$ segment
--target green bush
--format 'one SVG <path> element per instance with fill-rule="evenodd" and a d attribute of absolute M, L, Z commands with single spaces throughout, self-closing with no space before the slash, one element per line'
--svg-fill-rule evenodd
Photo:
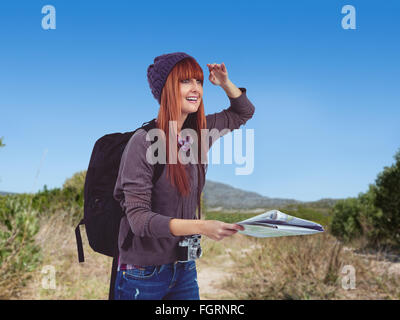
<path fill-rule="evenodd" d="M 360 221 L 360 202 L 358 198 L 349 198 L 347 199 L 338 201 L 333 209 L 333 216 L 330 228 L 332 234 L 337 237 L 347 242 L 362 235 L 362 229 Z"/>
<path fill-rule="evenodd" d="M 400 247 L 400 149 L 394 157 L 396 161 L 392 166 L 384 168 L 383 172 L 380 173 L 375 181 L 376 185 L 375 192 L 376 196 L 373 200 L 374 205 L 378 208 L 382 210 L 382 215 L 375 219 L 376 227 L 380 229 L 379 240 L 387 242 L 388 244 Z"/>
<path fill-rule="evenodd" d="M 65 181 L 63 185 L 63 189 L 65 189 L 69 188 L 78 192 L 83 191 L 84 187 L 85 180 L 86 176 L 86 170 L 84 170 L 74 174 L 71 178 L 69 178 Z"/>
<path fill-rule="evenodd" d="M 65 182 L 63 188 L 56 188 L 49 190 L 45 184 L 44 189 L 34 194 L 21 194 L 0 196 L 0 286 L 5 293 L 0 294 L 0 298 L 7 298 L 10 296 L 15 296 L 17 291 L 23 287 L 26 280 L 39 264 L 41 257 L 40 247 L 35 244 L 35 236 L 39 229 L 39 224 L 40 218 L 45 218 L 57 214 L 61 214 L 66 223 L 76 225 L 83 215 L 83 192 L 85 172 L 79 172 Z"/>
<path fill-rule="evenodd" d="M 38 192 L 33 195 L 32 208 L 38 211 L 42 215 L 48 215 L 57 214 L 57 212 L 67 212 L 66 218 L 72 223 L 75 224 L 83 217 L 84 197 L 83 188 L 83 185 L 81 189 L 72 186 L 68 186 L 62 189 L 56 188 L 49 190 L 47 189 L 46 184 L 43 190 Z"/>
<path fill-rule="evenodd" d="M 396 163 L 389 167 L 385 167 L 383 172 L 379 173 L 374 184 L 369 185 L 369 190 L 365 193 L 360 193 L 357 198 L 350 198 L 337 202 L 333 209 L 333 217 L 331 225 L 332 234 L 345 241 L 350 241 L 361 237 L 365 237 L 369 245 L 376 246 L 387 246 L 400 248 L 400 150 L 395 156 Z"/>
<path fill-rule="evenodd" d="M 376 196 L 376 189 L 374 185 L 370 185 L 369 190 L 365 193 L 360 193 L 357 198 L 350 198 L 338 201 L 333 209 L 333 216 L 330 228 L 333 235 L 346 242 L 348 242 L 361 237 L 365 237 L 370 244 L 376 244 L 377 240 L 386 237 L 385 232 L 381 229 L 376 227 L 378 222 L 382 216 L 382 211 L 374 206 L 374 200 Z"/>
<path fill-rule="evenodd" d="M 34 238 L 39 229 L 39 223 L 37 211 L 31 209 L 31 196 L 23 194 L 21 195 L 9 195 L 0 197 L 0 287 L 7 288 L 12 291 L 12 290 L 21 286 L 27 275 L 37 267 L 41 260 L 40 249 L 35 243 Z M 13 283 L 19 283 L 14 286 Z"/>

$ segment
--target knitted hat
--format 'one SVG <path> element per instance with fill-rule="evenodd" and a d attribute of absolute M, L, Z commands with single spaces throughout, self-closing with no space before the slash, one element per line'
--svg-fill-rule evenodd
<path fill-rule="evenodd" d="M 161 104 L 161 94 L 167 78 L 170 72 L 176 64 L 180 61 L 185 58 L 194 58 L 189 55 L 183 52 L 177 52 L 173 53 L 165 54 L 159 56 L 154 59 L 154 63 L 149 66 L 147 70 L 147 76 L 151 91 L 156 100 Z"/>

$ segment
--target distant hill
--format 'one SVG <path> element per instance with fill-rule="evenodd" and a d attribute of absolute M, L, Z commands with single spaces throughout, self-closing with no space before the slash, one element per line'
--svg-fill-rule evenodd
<path fill-rule="evenodd" d="M 285 206 L 291 204 L 302 203 L 293 199 L 271 198 L 261 195 L 255 192 L 251 192 L 235 188 L 229 185 L 217 182 L 206 180 L 205 188 L 203 189 L 204 195 L 203 195 L 206 206 L 210 208 L 218 207 L 222 207 L 226 209 L 253 209 L 257 208 Z"/>
<path fill-rule="evenodd" d="M 266 197 L 254 192 L 247 191 L 233 187 L 227 184 L 222 183 L 209 180 L 206 180 L 205 186 L 203 190 L 203 198 L 206 206 L 210 209 L 220 210 L 239 209 L 246 211 L 258 211 L 255 209 L 266 208 L 280 208 L 292 205 L 304 205 L 309 207 L 322 208 L 332 208 L 339 199 L 321 199 L 317 201 L 309 202 L 303 202 L 295 199 L 275 198 Z M 18 193 L 0 191 L 0 196 L 11 194 L 16 194 Z M 84 183 L 83 180 L 78 183 Z"/>
<path fill-rule="evenodd" d="M 244 209 L 273 208 L 284 207 L 289 205 L 302 204 L 313 207 L 331 207 L 336 203 L 337 199 L 323 199 L 312 202 L 307 202 L 299 201 L 294 199 L 274 198 L 263 196 L 257 193 L 243 190 L 222 183 L 206 180 L 205 186 L 203 190 L 203 197 L 205 204 L 208 208 L 233 209 Z"/>
<path fill-rule="evenodd" d="M 0 197 L 2 195 L 15 194 L 17 193 L 10 192 L 6 192 L 0 191 Z"/>

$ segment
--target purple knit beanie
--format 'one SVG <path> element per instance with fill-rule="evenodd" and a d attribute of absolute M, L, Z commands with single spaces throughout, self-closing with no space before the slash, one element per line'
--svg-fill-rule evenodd
<path fill-rule="evenodd" d="M 174 53 L 164 54 L 159 56 L 154 59 L 154 63 L 149 66 L 147 70 L 147 76 L 151 91 L 156 100 L 160 103 L 162 90 L 165 84 L 167 78 L 170 72 L 176 64 L 180 61 L 185 58 L 194 58 L 189 55 L 183 52 L 176 52 Z"/>

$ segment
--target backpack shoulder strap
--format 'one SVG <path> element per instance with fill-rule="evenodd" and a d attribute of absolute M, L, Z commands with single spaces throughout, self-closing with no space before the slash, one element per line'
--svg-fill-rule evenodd
<path fill-rule="evenodd" d="M 154 170 L 153 179 L 152 178 L 153 185 L 157 182 L 163 172 L 165 165 L 165 164 L 156 163 L 154 166 Z M 152 129 L 157 128 L 156 124 L 156 120 L 155 118 L 151 120 L 151 121 L 143 123 L 141 128 L 143 129 L 147 132 L 151 130 Z M 155 142 L 154 140 L 153 144 Z"/>
<path fill-rule="evenodd" d="M 78 255 L 78 261 L 80 262 L 84 262 L 84 255 L 82 241 L 80 230 L 80 225 L 84 225 L 84 219 L 81 219 L 81 220 L 77 226 L 76 225 L 75 231 L 77 247 Z"/>
<path fill-rule="evenodd" d="M 157 163 L 155 164 L 154 165 L 154 171 L 152 179 L 153 186 L 158 181 L 162 174 L 164 170 L 165 164 Z M 142 128 L 147 132 L 152 129 L 156 128 L 156 124 L 155 120 L 157 120 L 155 118 L 151 120 L 151 121 L 143 123 L 141 127 L 138 129 Z M 126 249 L 127 248 L 131 245 L 133 234 L 131 229 L 129 229 L 128 233 L 121 247 Z M 156 141 L 152 142 L 153 143 Z"/>

